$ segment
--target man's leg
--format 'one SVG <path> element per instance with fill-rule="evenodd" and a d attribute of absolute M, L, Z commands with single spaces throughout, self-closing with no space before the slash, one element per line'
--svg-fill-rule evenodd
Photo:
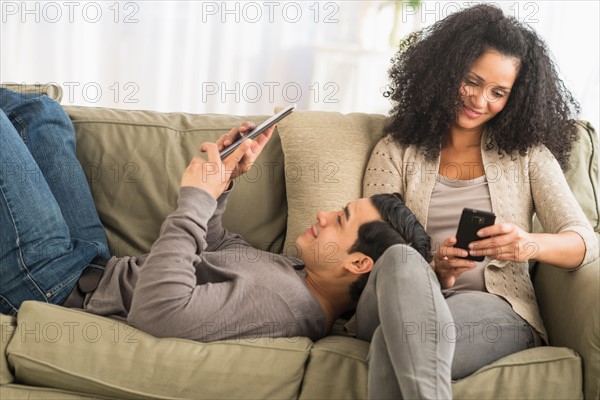
<path fill-rule="evenodd" d="M 356 318 L 358 338 L 371 341 L 369 369 L 369 398 L 438 399 L 451 399 L 451 365 L 454 349 L 454 326 L 450 312 L 442 294 L 435 274 L 429 264 L 412 248 L 404 245 L 396 245 L 389 248 L 376 263 L 357 307 Z M 395 379 L 381 379 L 392 371 Z"/>
<path fill-rule="evenodd" d="M 456 340 L 456 348 L 452 366 L 452 379 L 461 379 L 473 373 L 478 369 L 503 357 L 541 344 L 540 338 L 533 330 L 512 308 L 509 303 L 497 296 L 486 292 L 459 291 L 446 294 L 446 300 L 453 316 L 457 331 Z"/>
<path fill-rule="evenodd" d="M 75 139 L 75 132 L 71 121 L 60 105 L 48 96 L 36 94 L 21 94 L 0 88 L 0 107 L 5 113 L 23 140 L 41 171 L 59 207 L 70 232 L 71 237 L 95 244 L 98 248 L 98 254 L 106 259 L 110 257 L 104 229 L 99 219 L 84 172 L 76 156 Z"/>
<path fill-rule="evenodd" d="M 19 134 L 4 112 L 0 109 L 0 291 L 0 312 L 14 315 L 24 300 L 36 300 L 62 304 L 76 283 L 82 270 L 98 253 L 98 246 L 90 242 L 71 238 L 69 228 L 53 195 L 39 168 Z"/>

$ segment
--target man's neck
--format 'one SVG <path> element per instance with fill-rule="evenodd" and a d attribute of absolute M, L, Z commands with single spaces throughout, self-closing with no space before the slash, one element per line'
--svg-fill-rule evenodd
<path fill-rule="evenodd" d="M 351 302 L 349 294 L 349 286 L 341 284 L 337 281 L 332 283 L 325 279 L 324 277 L 307 270 L 307 275 L 305 281 L 309 289 L 321 305 L 325 313 L 328 330 L 340 315 L 351 307 Z"/>

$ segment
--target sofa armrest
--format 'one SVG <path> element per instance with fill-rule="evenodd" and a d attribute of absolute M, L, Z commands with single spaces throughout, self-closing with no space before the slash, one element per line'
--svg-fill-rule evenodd
<path fill-rule="evenodd" d="M 584 395 L 586 399 L 600 398 L 600 262 L 596 260 L 574 271 L 567 271 L 548 265 L 538 263 L 534 278 L 534 285 L 542 317 L 549 336 L 551 345 L 568 347 L 574 350 L 582 357 L 584 381 Z"/>

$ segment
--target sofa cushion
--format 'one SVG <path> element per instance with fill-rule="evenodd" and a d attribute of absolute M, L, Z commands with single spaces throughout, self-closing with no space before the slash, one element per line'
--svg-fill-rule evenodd
<path fill-rule="evenodd" d="M 560 347 L 539 347 L 512 354 L 480 369 L 468 377 L 452 383 L 453 399 L 539 398 L 548 399 L 581 399 L 582 389 L 581 360 L 575 352 L 569 349 Z M 330 336 L 319 341 L 313 346 L 302 387 L 300 399 L 346 398 L 359 399 L 367 398 L 367 357 L 370 344 L 360 340 L 338 336 Z"/>
<path fill-rule="evenodd" d="M 15 380 L 26 385 L 42 386 L 95 395 L 122 398 L 187 398 L 202 399 L 231 398 L 296 398 L 300 389 L 304 368 L 312 343 L 308 338 L 270 338 L 235 340 L 207 344 L 181 339 L 158 339 L 117 321 L 80 311 L 39 302 L 28 301 L 23 303 L 17 318 L 17 330 L 7 349 L 9 363 L 14 370 Z"/>
<path fill-rule="evenodd" d="M 107 233 L 111 254 L 119 256 L 147 253 L 158 235 L 161 224 L 169 213 L 175 209 L 181 175 L 192 157 L 201 153 L 197 149 L 202 142 L 215 140 L 223 134 L 247 120 L 262 122 L 266 116 L 197 115 L 181 113 L 166 113 L 66 106 L 65 109 L 74 123 L 77 139 L 77 155 L 86 173 L 98 212 Z M 283 159 L 278 134 L 274 135 L 251 170 L 236 180 L 236 188 L 230 196 L 228 207 L 223 217 L 224 226 L 248 239 L 251 244 L 263 250 L 280 252 L 283 246 L 286 222 L 286 198 L 283 174 Z"/>
<path fill-rule="evenodd" d="M 581 356 L 584 369 L 584 381 L 585 399 L 600 399 L 600 262 L 596 260 L 574 271 L 570 271 L 540 263 L 537 264 L 534 283 L 541 313 L 552 345 L 569 347 L 575 351 Z"/>
<path fill-rule="evenodd" d="M 6 349 L 15 332 L 16 326 L 16 317 L 0 314 L 0 385 L 5 385 L 13 382 L 14 378 L 6 360 Z"/>
<path fill-rule="evenodd" d="M 453 382 L 453 399 L 496 399 L 500 398 L 511 399 L 582 399 L 582 383 L 581 360 L 574 351 L 563 347 L 537 347 L 510 355 L 480 369 L 468 377 L 459 381 Z"/>
<path fill-rule="evenodd" d="M 309 225 L 315 221 L 317 212 L 323 210 L 335 210 L 344 206 L 350 201 L 362 196 L 362 181 L 365 168 L 372 149 L 382 135 L 385 119 L 383 115 L 355 113 L 345 115 L 332 112 L 296 111 L 278 123 L 278 128 L 285 159 L 285 180 L 288 204 L 288 222 L 284 252 L 295 253 L 295 239 L 303 233 Z"/>
<path fill-rule="evenodd" d="M 369 349 L 369 343 L 361 340 L 342 336 L 329 336 L 316 342 L 312 348 L 299 399 L 331 399 L 335 398 L 346 399 L 366 399 L 368 366 L 366 359 Z"/>
<path fill-rule="evenodd" d="M 89 395 L 56 389 L 47 388 L 17 384 L 12 384 L 8 385 L 0 386 L 0 399 L 13 400 L 87 400 L 100 399 L 100 397 L 93 397 Z M 103 396 L 102 399 L 106 399 Z"/>

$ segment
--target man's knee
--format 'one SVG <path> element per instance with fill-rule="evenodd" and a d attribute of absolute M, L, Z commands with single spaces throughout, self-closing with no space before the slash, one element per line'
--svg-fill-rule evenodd
<path fill-rule="evenodd" d="M 65 112 L 62 107 L 58 102 L 51 98 L 46 95 L 33 95 L 26 103 L 28 107 L 30 107 L 38 113 L 38 115 L 43 115 L 47 117 L 54 118 L 68 118 Z"/>
<path fill-rule="evenodd" d="M 32 100 L 42 96 L 41 94 L 27 93 L 16 92 L 9 89 L 4 88 L 0 88 L 0 108 L 8 115 L 12 112 L 10 111 L 17 109 L 24 104 L 32 101 Z"/>
<path fill-rule="evenodd" d="M 430 267 L 423 257 L 413 248 L 407 245 L 401 244 L 390 246 L 377 261 L 374 268 L 373 272 L 379 276 L 379 279 L 391 278 L 393 276 L 398 277 L 409 278 L 414 274 L 421 274 L 428 271 Z"/>
<path fill-rule="evenodd" d="M 0 88 L 0 108 L 9 116 L 14 113 L 18 113 L 26 115 L 29 113 L 36 115 L 57 116 L 62 117 L 67 116 L 62 107 L 58 102 L 46 95 L 38 93 L 19 93 L 4 88 Z"/>

